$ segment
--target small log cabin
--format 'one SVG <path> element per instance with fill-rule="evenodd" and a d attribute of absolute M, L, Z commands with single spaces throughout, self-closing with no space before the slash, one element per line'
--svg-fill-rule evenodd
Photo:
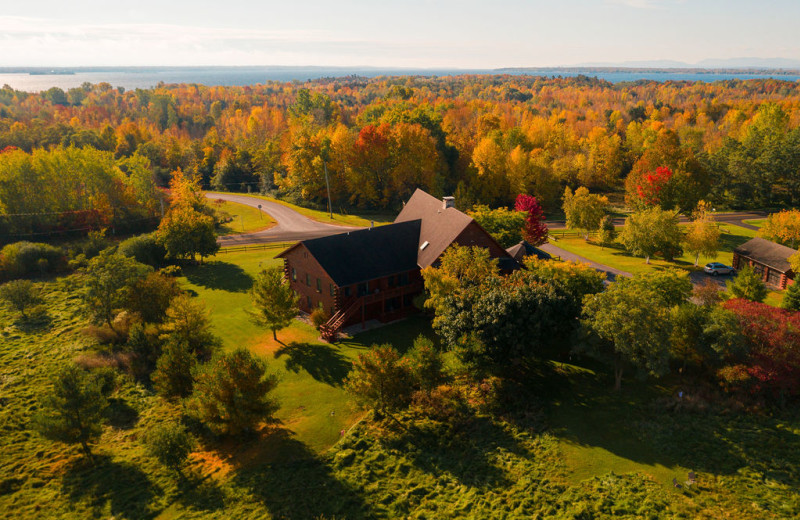
<path fill-rule="evenodd" d="M 276 256 L 284 260 L 285 275 L 300 298 L 299 307 L 307 313 L 321 306 L 332 317 L 322 328 L 323 337 L 332 340 L 343 327 L 373 319 L 385 322 L 401 318 L 415 311 L 412 300 L 424 290 L 421 269 L 436 264 L 443 253 L 450 245 L 479 246 L 489 249 L 491 256 L 499 259 L 501 270 L 510 271 L 518 267 L 517 262 L 484 230 L 470 217 L 455 208 L 453 197 L 446 197 L 440 200 L 418 189 L 392 224 L 301 241 Z"/>
<path fill-rule="evenodd" d="M 764 282 L 769 288 L 780 290 L 793 283 L 794 274 L 787 258 L 798 252 L 794 249 L 760 238 L 754 238 L 734 249 L 732 267 L 738 270 L 749 264 L 756 273 L 761 275 Z"/>

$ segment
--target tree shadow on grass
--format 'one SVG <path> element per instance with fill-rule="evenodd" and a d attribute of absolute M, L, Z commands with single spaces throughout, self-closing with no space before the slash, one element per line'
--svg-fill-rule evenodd
<path fill-rule="evenodd" d="M 112 460 L 108 455 L 95 455 L 95 466 L 91 465 L 85 458 L 78 459 L 67 468 L 62 480 L 62 492 L 72 502 L 85 501 L 94 512 L 94 516 L 105 516 L 109 514 L 115 518 L 146 519 L 155 517 L 155 512 L 149 507 L 152 500 L 160 491 L 148 478 L 144 472 L 131 463 Z M 108 513 L 105 512 L 108 504 Z"/>
<path fill-rule="evenodd" d="M 287 430 L 280 428 L 274 430 L 264 442 L 269 443 L 273 446 L 274 458 L 271 462 L 240 469 L 234 478 L 235 485 L 247 488 L 253 496 L 263 504 L 273 518 L 294 519 L 333 518 L 363 519 L 375 517 L 359 490 L 336 478 L 330 466 L 322 460 L 304 444 L 293 438 Z"/>
<path fill-rule="evenodd" d="M 340 353 L 338 349 L 332 345 L 291 342 L 275 351 L 275 359 L 286 356 L 285 364 L 287 369 L 297 373 L 301 370 L 307 371 L 315 380 L 334 386 L 340 385 L 351 369 L 352 363 Z"/>
<path fill-rule="evenodd" d="M 178 501 L 185 507 L 200 511 L 217 511 L 225 507 L 225 493 L 214 480 L 209 477 L 202 477 L 192 474 L 179 484 L 181 494 Z"/>
<path fill-rule="evenodd" d="M 124 399 L 113 398 L 108 400 L 109 405 L 104 414 L 106 420 L 109 425 L 116 429 L 129 430 L 135 426 L 139 419 L 139 412 L 128 404 Z"/>
<path fill-rule="evenodd" d="M 31 311 L 26 317 L 20 316 L 14 323 L 15 327 L 22 332 L 27 333 L 40 333 L 45 332 L 51 329 L 53 320 L 51 316 L 43 306 L 41 306 Z"/>
<path fill-rule="evenodd" d="M 247 292 L 252 286 L 253 280 L 251 276 L 244 271 L 240 266 L 226 262 L 214 261 L 184 271 L 186 277 L 191 283 L 211 289 L 225 290 L 231 292 Z"/>

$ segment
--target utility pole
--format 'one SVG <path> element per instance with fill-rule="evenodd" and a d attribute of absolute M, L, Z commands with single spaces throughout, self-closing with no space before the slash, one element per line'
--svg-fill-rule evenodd
<path fill-rule="evenodd" d="M 330 190 L 328 175 L 327 169 L 326 160 L 323 160 L 323 163 L 326 183 L 328 200 L 328 204 L 329 216 L 331 220 L 333 219 L 332 214 L 332 210 Z"/>

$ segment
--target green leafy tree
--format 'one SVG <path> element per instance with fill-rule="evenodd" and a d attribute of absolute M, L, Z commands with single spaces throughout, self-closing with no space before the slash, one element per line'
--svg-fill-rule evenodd
<path fill-rule="evenodd" d="M 146 437 L 146 444 L 148 452 L 167 468 L 176 472 L 182 480 L 185 479 L 183 468 L 189 456 L 194 449 L 195 445 L 193 437 L 178 423 L 161 424 L 149 432 Z"/>
<path fill-rule="evenodd" d="M 781 307 L 788 310 L 795 311 L 800 311 L 800 283 L 794 283 L 789 285 L 784 292 Z"/>
<path fill-rule="evenodd" d="M 410 402 L 413 389 L 411 369 L 409 365 L 390 344 L 374 345 L 369 351 L 358 355 L 357 359 L 353 363 L 353 369 L 345 381 L 345 387 L 356 399 L 360 404 L 377 412 L 391 416 L 392 412 L 406 407 Z"/>
<path fill-rule="evenodd" d="M 134 259 L 105 250 L 91 260 L 85 270 L 86 280 L 86 289 L 83 294 L 84 302 L 93 316 L 97 321 L 106 323 L 112 331 L 116 332 L 113 326 L 113 321 L 118 311 L 126 306 L 132 287 L 152 270 L 150 267 L 138 263 Z"/>
<path fill-rule="evenodd" d="M 187 343 L 177 340 L 168 341 L 156 363 L 156 367 L 151 377 L 156 392 L 164 398 L 181 398 L 189 396 L 192 392 L 194 385 L 193 371 L 198 363 Z"/>
<path fill-rule="evenodd" d="M 162 339 L 186 345 L 190 352 L 202 360 L 209 359 L 220 345 L 220 340 L 211 331 L 211 325 L 208 312 L 203 305 L 201 301 L 193 299 L 190 295 L 183 293 L 174 298 L 166 311 L 166 319 L 162 326 Z"/>
<path fill-rule="evenodd" d="M 468 214 L 485 230 L 504 248 L 508 248 L 522 241 L 522 235 L 526 222 L 527 214 L 520 211 L 513 211 L 506 208 L 491 209 L 487 206 L 483 205 L 476 205 Z"/>
<path fill-rule="evenodd" d="M 644 256 L 648 265 L 652 256 L 660 252 L 666 260 L 671 260 L 679 254 L 683 236 L 678 225 L 678 219 L 676 211 L 668 210 L 663 210 L 657 207 L 653 207 L 633 214 L 627 218 L 621 234 L 619 240 L 630 253 L 637 256 Z"/>
<path fill-rule="evenodd" d="M 169 257 L 179 259 L 189 259 L 194 262 L 198 254 L 201 261 L 205 257 L 214 255 L 219 249 L 219 245 L 216 241 L 215 226 L 214 220 L 211 216 L 200 213 L 189 207 L 175 207 L 162 220 L 156 233 L 158 241 L 165 249 Z"/>
<path fill-rule="evenodd" d="M 299 297 L 292 289 L 290 285 L 284 278 L 282 269 L 278 267 L 261 270 L 254 282 L 251 291 L 251 298 L 255 310 L 249 313 L 256 323 L 270 329 L 273 334 L 273 338 L 277 341 L 277 331 L 288 326 L 297 314 L 298 310 L 297 305 Z"/>
<path fill-rule="evenodd" d="M 267 374 L 267 365 L 264 360 L 255 356 L 247 349 L 238 349 L 232 352 L 219 355 L 203 367 L 197 374 L 192 405 L 199 419 L 215 432 L 224 435 L 238 435 L 244 432 L 254 430 L 262 423 L 271 421 L 278 407 L 269 394 L 277 387 L 277 378 Z"/>
<path fill-rule="evenodd" d="M 16 280 L 6 283 L 0 286 L 0 299 L 5 301 L 21 314 L 23 318 L 27 319 L 26 310 L 41 303 L 42 300 L 34 284 L 29 280 Z"/>
<path fill-rule="evenodd" d="M 587 188 L 581 186 L 573 193 L 568 186 L 563 194 L 563 208 L 566 218 L 566 227 L 569 229 L 576 229 L 584 232 L 584 238 L 588 240 L 589 232 L 599 229 L 601 221 L 607 210 L 608 204 L 608 198 L 597 194 L 591 194 Z"/>
<path fill-rule="evenodd" d="M 765 300 L 768 292 L 761 275 L 755 272 L 751 266 L 747 265 L 739 270 L 734 278 L 727 283 L 727 296 L 730 298 L 739 298 L 761 303 Z"/>
<path fill-rule="evenodd" d="M 68 365 L 56 375 L 51 392 L 42 400 L 40 412 L 33 418 L 34 429 L 46 438 L 68 444 L 79 444 L 88 458 L 93 459 L 90 444 L 98 440 L 102 432 L 103 414 L 108 405 L 99 382 L 84 370 L 74 365 Z"/>
<path fill-rule="evenodd" d="M 662 300 L 663 304 L 669 307 L 682 304 L 686 302 L 692 294 L 693 290 L 693 286 L 687 271 L 675 269 L 665 269 L 657 271 L 635 276 L 630 281 L 630 283 L 637 284 L 642 288 L 651 291 Z"/>
<path fill-rule="evenodd" d="M 655 375 L 663 375 L 668 368 L 670 332 L 669 308 L 660 296 L 642 284 L 626 279 L 611 284 L 604 292 L 588 296 L 585 301 L 582 324 L 596 336 L 599 341 L 589 341 L 586 347 L 591 355 L 614 366 L 615 383 L 614 388 L 620 390 L 624 371 L 629 367 Z"/>
<path fill-rule="evenodd" d="M 444 364 L 441 353 L 435 348 L 432 340 L 421 335 L 415 339 L 413 348 L 408 352 L 407 356 L 410 361 L 411 373 L 416 383 L 423 392 L 429 393 L 445 380 L 444 368 Z"/>

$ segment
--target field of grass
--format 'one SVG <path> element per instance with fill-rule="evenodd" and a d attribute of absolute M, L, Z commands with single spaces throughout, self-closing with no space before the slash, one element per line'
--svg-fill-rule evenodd
<path fill-rule="evenodd" d="M 229 215 L 232 219 L 231 221 L 222 225 L 217 231 L 218 236 L 231 235 L 255 232 L 270 228 L 276 224 L 275 220 L 269 215 L 257 209 L 250 206 L 233 202 L 225 201 L 210 201 L 211 207 L 221 213 Z"/>
<path fill-rule="evenodd" d="M 742 222 L 758 227 L 761 227 L 765 223 L 767 219 L 765 218 L 763 219 L 759 219 L 743 220 Z"/>
<path fill-rule="evenodd" d="M 671 263 L 658 258 L 650 258 L 650 264 L 646 264 L 644 258 L 632 256 L 618 245 L 614 247 L 602 247 L 596 244 L 587 242 L 581 238 L 562 238 L 552 243 L 558 247 L 605 265 L 635 274 L 670 267 L 694 270 L 694 256 L 687 253 L 677 258 Z M 697 270 L 710 261 L 717 261 L 731 265 L 734 249 L 755 236 L 757 232 L 734 225 L 722 223 L 719 226 L 722 231 L 720 247 L 716 257 L 712 258 L 701 255 Z"/>
<path fill-rule="evenodd" d="M 612 375 L 587 360 L 573 360 L 581 365 L 546 363 L 531 368 L 524 392 L 525 412 L 498 419 L 475 412 L 458 429 L 426 419 L 401 418 L 405 428 L 375 423 L 354 407 L 340 386 L 354 356 L 374 343 L 390 342 L 405 351 L 419 333 L 431 334 L 428 322 L 420 317 L 368 331 L 334 345 L 321 343 L 311 326 L 298 322 L 278 334 L 278 343 L 247 319 L 248 289 L 257 270 L 273 263 L 271 251 L 224 255 L 206 264 L 185 270 L 181 285 L 207 303 L 215 329 L 226 349 L 244 346 L 262 355 L 280 378 L 278 424 L 255 437 L 238 441 L 205 441 L 191 457 L 188 482 L 179 481 L 144 452 L 141 439 L 158 422 L 185 415 L 181 404 L 166 402 L 121 373 L 93 468 L 75 449 L 39 438 L 28 426 L 39 396 L 48 390 L 50 374 L 68 361 L 101 349 L 80 332 L 85 325 L 73 278 L 42 282 L 48 311 L 45 320 L 22 321 L 0 304 L 0 510 L 14 518 L 330 518 L 607 518 L 791 518 L 800 514 L 800 421 L 796 413 L 727 413 L 724 407 L 708 402 L 706 411 L 674 408 L 677 387 L 692 393 L 691 385 L 668 380 L 659 385 L 626 378 L 621 395 L 611 392 Z M 677 490 L 670 485 L 673 477 L 682 482 L 690 469 L 698 472 L 698 486 Z"/>
<path fill-rule="evenodd" d="M 260 195 L 235 193 L 238 195 L 261 199 L 281 204 L 288 207 L 313 220 L 329 224 L 345 226 L 362 227 L 368 227 L 372 221 L 376 225 L 381 225 L 393 222 L 397 214 L 384 212 L 378 212 L 360 211 L 353 213 L 333 212 L 333 218 L 330 217 L 328 212 L 324 210 L 318 210 L 304 207 L 271 197 Z"/>

